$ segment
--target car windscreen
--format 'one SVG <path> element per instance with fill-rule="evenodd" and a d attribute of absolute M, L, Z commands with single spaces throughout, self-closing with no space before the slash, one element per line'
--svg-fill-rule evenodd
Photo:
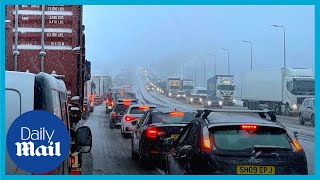
<path fill-rule="evenodd" d="M 114 111 L 118 113 L 120 112 L 124 112 L 128 109 L 129 105 L 123 104 L 117 104 L 115 107 Z"/>
<path fill-rule="evenodd" d="M 150 109 L 155 109 L 155 107 L 145 108 L 136 107 L 132 107 L 130 110 L 129 114 L 143 114 Z"/>
<path fill-rule="evenodd" d="M 169 113 L 155 112 L 153 113 L 152 114 L 152 123 L 156 123 L 171 124 L 188 123 L 195 118 L 196 114 L 195 112 L 175 112 Z"/>
<path fill-rule="evenodd" d="M 241 124 L 236 126 L 229 126 L 215 127 L 210 129 L 210 136 L 212 137 L 215 147 L 222 150 L 237 151 L 241 151 L 252 150 L 256 146 L 271 146 L 285 148 L 291 148 L 290 140 L 284 129 L 274 127 L 260 126 L 256 126 L 256 130 L 250 129 L 245 129 L 241 128 Z"/>

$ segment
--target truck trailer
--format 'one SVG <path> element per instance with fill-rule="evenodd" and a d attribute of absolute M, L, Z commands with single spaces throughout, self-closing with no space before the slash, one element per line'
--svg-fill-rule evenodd
<path fill-rule="evenodd" d="M 250 109 L 260 109 L 267 108 L 274 111 L 278 114 L 289 115 L 297 115 L 300 106 L 305 98 L 314 97 L 314 74 L 312 69 L 296 68 L 281 68 L 277 69 L 273 69 L 255 70 L 242 73 L 242 83 L 241 87 L 242 101 L 244 102 L 244 106 Z"/>

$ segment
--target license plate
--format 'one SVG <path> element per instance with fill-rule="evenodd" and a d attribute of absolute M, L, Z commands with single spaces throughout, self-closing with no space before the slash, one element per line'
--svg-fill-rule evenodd
<path fill-rule="evenodd" d="M 178 138 L 179 134 L 172 134 L 171 137 L 174 141 L 175 140 Z"/>
<path fill-rule="evenodd" d="M 259 166 L 243 165 L 238 165 L 237 168 L 237 174 L 275 174 L 275 167 L 273 166 Z"/>

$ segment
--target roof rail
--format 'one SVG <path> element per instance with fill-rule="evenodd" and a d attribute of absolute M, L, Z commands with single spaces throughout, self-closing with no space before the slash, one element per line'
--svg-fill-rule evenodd
<path fill-rule="evenodd" d="M 59 75 L 55 72 L 57 71 L 52 71 L 52 74 L 51 75 L 57 79 L 64 79 L 65 77 L 65 75 Z"/>
<path fill-rule="evenodd" d="M 208 115 L 212 112 L 219 112 L 236 113 L 257 113 L 262 119 L 266 119 L 266 115 L 267 113 L 271 121 L 276 121 L 276 117 L 274 111 L 270 110 L 236 110 L 220 109 L 213 110 L 209 109 L 204 109 L 202 114 L 201 117 L 203 119 L 207 119 Z M 198 109 L 198 115 L 199 113 L 200 109 L 199 111 Z"/>

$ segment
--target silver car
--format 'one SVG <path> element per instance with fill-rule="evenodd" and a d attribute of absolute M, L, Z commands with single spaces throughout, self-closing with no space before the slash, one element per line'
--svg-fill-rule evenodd
<path fill-rule="evenodd" d="M 299 110 L 299 122 L 300 124 L 304 124 L 306 121 L 310 121 L 313 127 L 315 125 L 314 112 L 314 98 L 305 98 Z"/>

